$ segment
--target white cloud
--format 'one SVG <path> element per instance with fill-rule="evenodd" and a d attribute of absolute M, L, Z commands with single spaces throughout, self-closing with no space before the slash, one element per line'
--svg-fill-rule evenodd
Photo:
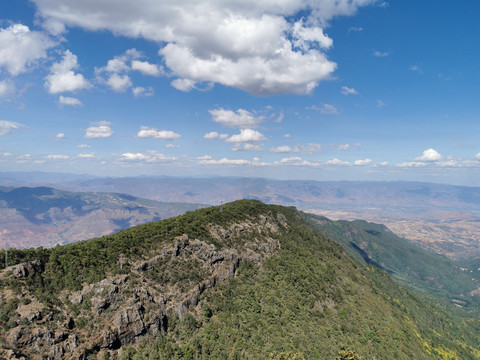
<path fill-rule="evenodd" d="M 480 153 L 477 153 L 475 156 L 476 158 L 480 160 Z"/>
<path fill-rule="evenodd" d="M 35 31 L 31 31 L 27 26 L 20 24 L 14 24 L 6 28 L 0 29 L 0 68 L 5 68 L 13 77 L 25 72 L 34 65 L 38 60 L 47 58 L 47 50 L 56 45 L 56 42 L 43 33 Z"/>
<path fill-rule="evenodd" d="M 306 25 L 302 18 L 302 20 L 295 22 L 293 26 L 293 31 L 292 35 L 294 39 L 293 42 L 295 46 L 307 51 L 312 47 L 312 43 L 316 43 L 322 48 L 326 49 L 330 48 L 333 44 L 333 40 L 324 34 L 322 28 L 310 25 L 304 26 Z"/>
<path fill-rule="evenodd" d="M 14 95 L 15 93 L 15 87 L 13 83 L 13 82 L 6 80 L 2 80 L 4 81 L 0 81 L 0 98 L 8 98 Z"/>
<path fill-rule="evenodd" d="M 58 140 L 65 139 L 66 137 L 64 133 L 58 133 L 55 138 Z"/>
<path fill-rule="evenodd" d="M 285 134 L 282 136 L 285 138 L 291 138 L 291 134 L 287 134 L 289 133 Z"/>
<path fill-rule="evenodd" d="M 409 161 L 411 162 L 406 162 L 395 165 L 398 167 L 408 167 L 406 168 L 413 167 L 423 167 L 427 165 L 425 162 L 421 162 Z"/>
<path fill-rule="evenodd" d="M 263 121 L 264 117 L 256 117 L 252 115 L 249 111 L 242 109 L 238 109 L 237 112 L 220 108 L 221 109 L 209 110 L 209 111 L 212 116 L 212 120 L 223 125 L 223 126 L 230 127 L 247 128 L 256 127 Z"/>
<path fill-rule="evenodd" d="M 94 139 L 99 138 L 107 138 L 112 136 L 114 131 L 110 128 L 111 122 L 101 121 L 101 122 L 91 123 L 89 124 L 94 125 L 86 129 L 86 133 L 84 137 L 86 138 L 90 138 Z"/>
<path fill-rule="evenodd" d="M 83 103 L 78 99 L 73 97 L 65 97 L 61 95 L 60 95 L 59 100 L 59 104 L 62 106 L 83 107 Z"/>
<path fill-rule="evenodd" d="M 217 132 L 213 131 L 213 132 L 206 133 L 204 136 L 205 139 L 215 139 L 219 138 L 221 139 L 225 139 L 230 135 L 226 134 L 220 134 Z"/>
<path fill-rule="evenodd" d="M 135 70 L 140 72 L 145 75 L 153 76 L 157 77 L 161 75 L 163 71 L 161 67 L 159 65 L 148 63 L 150 62 L 144 61 L 134 60 L 131 62 L 131 66 L 132 70 Z"/>
<path fill-rule="evenodd" d="M 92 85 L 84 78 L 82 74 L 75 74 L 73 70 L 78 68 L 77 56 L 73 54 L 68 50 L 65 50 L 62 62 L 54 63 L 50 69 L 51 73 L 45 78 L 45 86 L 50 94 L 54 94 L 64 92 L 73 92 L 79 90 L 88 88 Z"/>
<path fill-rule="evenodd" d="M 421 156 L 414 158 L 415 161 L 424 161 L 429 162 L 434 161 L 438 161 L 443 159 L 442 155 L 440 154 L 435 150 L 431 148 L 426 150 L 425 150 Z"/>
<path fill-rule="evenodd" d="M 374 54 L 375 57 L 385 57 L 389 56 L 389 52 L 384 51 L 384 52 L 379 51 L 375 51 Z"/>
<path fill-rule="evenodd" d="M 47 155 L 46 158 L 52 160 L 65 160 L 69 159 L 69 156 L 65 155 L 55 154 L 50 154 L 52 155 Z"/>
<path fill-rule="evenodd" d="M 310 106 L 305 109 L 319 111 L 324 114 L 338 114 L 338 110 L 337 109 L 334 105 L 328 104 L 322 104 L 322 106 L 321 107 L 314 105 Z"/>
<path fill-rule="evenodd" d="M 270 149 L 270 152 L 275 153 L 289 153 L 293 152 L 293 150 L 290 146 L 286 145 L 281 145 L 283 146 L 280 146 L 273 148 Z"/>
<path fill-rule="evenodd" d="M 125 161 L 129 162 L 134 161 L 138 161 L 150 163 L 163 162 L 170 162 L 178 159 L 175 157 L 170 157 L 156 151 L 148 151 L 144 153 L 139 152 L 137 153 L 128 152 L 116 157 L 120 161 Z"/>
<path fill-rule="evenodd" d="M 126 75 L 120 75 L 116 73 L 115 73 L 111 75 L 110 75 L 107 81 L 107 83 L 111 88 L 113 91 L 118 92 L 124 92 L 133 85 L 131 80 L 129 76 L 125 74 Z"/>
<path fill-rule="evenodd" d="M 348 144 L 341 144 L 339 145 L 338 146 L 338 150 L 345 151 L 350 149 L 350 145 Z"/>
<path fill-rule="evenodd" d="M 387 105 L 381 100 L 377 100 L 377 107 L 383 107 Z"/>
<path fill-rule="evenodd" d="M 351 164 L 350 162 L 342 161 L 337 158 L 334 158 L 334 159 L 326 161 L 325 164 L 328 165 L 345 166 L 350 166 Z"/>
<path fill-rule="evenodd" d="M 89 153 L 91 154 L 78 154 L 77 157 L 83 159 L 92 159 L 96 158 L 96 155 L 93 153 Z"/>
<path fill-rule="evenodd" d="M 167 144 L 166 143 L 165 148 L 170 148 L 172 149 L 177 148 L 181 148 L 181 146 L 179 145 L 171 144 Z"/>
<path fill-rule="evenodd" d="M 13 122 L 12 121 L 0 120 L 0 136 L 3 136 L 9 134 L 14 131 L 18 130 L 26 126 L 19 123 Z"/>
<path fill-rule="evenodd" d="M 264 150 L 262 146 L 256 144 L 248 143 L 243 143 L 241 144 L 236 144 L 232 149 L 232 151 L 262 151 Z"/>
<path fill-rule="evenodd" d="M 92 146 L 85 144 L 81 144 L 76 147 L 80 148 L 89 148 Z"/>
<path fill-rule="evenodd" d="M 237 134 L 233 135 L 225 140 L 225 142 L 230 143 L 250 143 L 255 142 L 262 141 L 266 140 L 265 136 L 259 132 L 255 130 L 251 129 L 241 129 L 241 130 L 240 134 Z"/>
<path fill-rule="evenodd" d="M 254 166 L 265 166 L 269 164 L 261 162 L 259 158 L 255 156 L 252 160 L 238 159 L 230 159 L 226 158 L 218 159 L 213 159 L 210 155 L 206 155 L 198 158 L 200 165 L 214 165 L 239 166 L 243 165 Z"/>
<path fill-rule="evenodd" d="M 355 160 L 353 164 L 353 165 L 358 166 L 365 166 L 371 164 L 373 160 L 366 158 L 368 159 Z"/>
<path fill-rule="evenodd" d="M 275 153 L 292 153 L 311 154 L 322 151 L 324 147 L 320 144 L 310 143 L 306 145 L 300 144 L 298 144 L 293 147 L 292 147 L 288 145 L 284 145 L 273 148 L 270 149 L 270 152 Z"/>
<path fill-rule="evenodd" d="M 132 89 L 132 93 L 136 98 L 139 97 L 147 97 L 152 96 L 154 95 L 154 91 L 153 87 L 150 87 L 146 88 L 138 86 L 139 87 L 133 87 Z"/>
<path fill-rule="evenodd" d="M 61 24 L 71 27 L 79 27 L 92 31 L 110 31 L 115 34 L 154 41 L 163 46 L 159 52 L 171 73 L 181 79 L 188 79 L 196 83 L 213 82 L 242 89 L 250 93 L 267 95 L 282 93 L 309 94 L 322 81 L 330 78 L 337 65 L 328 60 L 323 50 L 331 46 L 332 40 L 324 32 L 329 20 L 336 16 L 353 15 L 359 7 L 375 3 L 375 0 L 350 0 L 346 1 L 330 0 L 315 1 L 291 0 L 272 3 L 268 0 L 241 2 L 220 2 L 213 0 L 198 2 L 182 2 L 180 6 L 177 1 L 171 0 L 156 2 L 149 0 L 127 0 L 120 2 L 101 2 L 90 0 L 79 1 L 75 0 L 33 0 L 37 6 L 38 16 L 61 31 Z"/>
<path fill-rule="evenodd" d="M 344 95 L 357 95 L 358 93 L 358 91 L 356 89 L 347 87 L 348 86 L 342 86 L 341 94 L 342 93 Z"/>
<path fill-rule="evenodd" d="M 171 84 L 175 89 L 185 92 L 188 92 L 196 88 L 196 84 L 195 81 L 188 79 L 184 79 L 180 78 L 172 81 Z"/>
<path fill-rule="evenodd" d="M 173 140 L 181 138 L 181 135 L 176 133 L 172 131 L 162 130 L 160 131 L 156 129 L 145 126 L 141 126 L 140 131 L 135 135 L 139 138 L 152 138 L 164 140 Z"/>
<path fill-rule="evenodd" d="M 124 92 L 133 85 L 132 81 L 127 73 L 131 71 L 135 61 L 135 65 L 135 70 L 141 71 L 140 69 L 146 71 L 153 70 L 144 64 L 150 64 L 140 61 L 136 62 L 136 59 L 142 57 L 142 53 L 133 48 L 126 51 L 124 54 L 116 56 L 112 59 L 108 61 L 106 66 L 94 69 L 99 82 L 107 84 L 114 92 Z M 103 78 L 106 74 L 107 79 Z"/>

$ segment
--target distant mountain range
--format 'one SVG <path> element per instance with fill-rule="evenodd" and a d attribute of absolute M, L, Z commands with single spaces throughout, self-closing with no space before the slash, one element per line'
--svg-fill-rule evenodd
<path fill-rule="evenodd" d="M 109 193 L 75 193 L 47 187 L 38 187 L 34 188 L 22 187 L 18 188 L 0 187 L 0 248 L 10 247 L 23 248 L 35 246 L 52 246 L 58 244 L 64 244 L 109 234 L 129 227 L 178 215 L 200 208 L 201 204 L 168 203 L 138 198 L 130 195 Z"/>
<path fill-rule="evenodd" d="M 264 202 L 291 206 L 336 220 L 341 219 L 347 220 L 362 219 L 384 224 L 398 235 L 405 237 L 424 247 L 456 259 L 480 256 L 480 188 L 416 182 L 361 182 L 339 181 L 331 182 L 309 181 L 284 181 L 256 178 L 214 177 L 205 178 L 159 177 L 145 176 L 141 177 L 107 178 L 94 177 L 83 175 L 38 173 L 0 173 L 0 185 L 19 186 L 50 186 L 68 191 L 121 193 L 143 198 L 166 202 L 201 203 L 213 205 L 244 198 L 257 199 Z"/>

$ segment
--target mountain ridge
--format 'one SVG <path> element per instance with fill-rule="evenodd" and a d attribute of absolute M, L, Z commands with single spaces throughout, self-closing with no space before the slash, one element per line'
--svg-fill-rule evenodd
<path fill-rule="evenodd" d="M 451 358 L 452 354 L 463 359 L 475 359 L 478 341 L 473 334 L 479 320 L 467 316 L 465 311 L 441 302 L 433 303 L 396 285 L 384 271 L 358 264 L 345 253 L 342 248 L 306 223 L 296 209 L 264 204 L 254 200 L 245 200 L 190 212 L 181 216 L 139 226 L 104 237 L 48 249 L 13 250 L 9 256 L 14 266 L 2 271 L 0 278 L 0 302 L 5 303 L 0 314 L 3 329 L 0 344 L 4 352 L 35 358 L 42 355 L 57 358 L 106 357 L 127 359 L 156 358 L 162 359 L 207 358 L 212 359 L 241 358 L 264 359 L 274 353 L 293 352 L 310 359 L 332 359 L 345 347 L 355 350 L 363 358 L 375 357 L 409 359 Z M 33 354 L 29 344 L 37 344 L 38 349 Z"/>

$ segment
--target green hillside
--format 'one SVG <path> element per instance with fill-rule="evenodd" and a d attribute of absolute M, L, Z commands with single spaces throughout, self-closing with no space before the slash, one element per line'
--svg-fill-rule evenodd
<path fill-rule="evenodd" d="M 334 359 L 342 351 L 352 350 L 362 359 L 475 359 L 480 357 L 478 333 L 480 322 L 470 313 L 442 303 L 435 304 L 427 297 L 415 294 L 397 285 L 386 272 L 374 266 L 361 266 L 338 245 L 307 223 L 296 209 L 267 205 L 251 200 L 243 200 L 221 206 L 202 209 L 174 218 L 135 227 L 109 236 L 50 249 L 11 250 L 10 261 L 19 265 L 4 269 L 0 275 L 0 355 L 11 358 L 23 356 L 27 358 L 156 359 L 275 359 L 287 358 Z"/>
<path fill-rule="evenodd" d="M 318 231 L 333 240 L 342 245 L 346 252 L 360 263 L 373 265 L 387 272 L 396 280 L 402 284 L 414 290 L 424 292 L 449 300 L 459 300 L 464 306 L 476 304 L 476 299 L 468 295 L 472 291 L 480 288 L 480 280 L 477 273 L 473 273 L 468 269 L 445 256 L 423 249 L 403 238 L 399 237 L 382 225 L 361 220 L 351 221 L 333 221 L 324 217 L 302 213 L 303 217 Z"/>

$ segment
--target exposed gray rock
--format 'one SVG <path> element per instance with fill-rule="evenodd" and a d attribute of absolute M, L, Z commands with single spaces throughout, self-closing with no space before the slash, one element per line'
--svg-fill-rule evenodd
<path fill-rule="evenodd" d="M 138 337 L 146 332 L 146 328 L 142 319 L 142 308 L 139 304 L 134 306 L 120 310 L 115 317 L 115 324 L 117 327 L 117 333 L 118 339 L 122 345 L 130 344 L 135 343 Z"/>
<path fill-rule="evenodd" d="M 28 276 L 32 276 L 37 273 L 40 273 L 44 271 L 44 267 L 42 263 L 38 260 L 34 260 L 34 261 L 23 263 L 17 265 L 11 266 L 12 274 L 15 278 L 23 278 Z"/>

